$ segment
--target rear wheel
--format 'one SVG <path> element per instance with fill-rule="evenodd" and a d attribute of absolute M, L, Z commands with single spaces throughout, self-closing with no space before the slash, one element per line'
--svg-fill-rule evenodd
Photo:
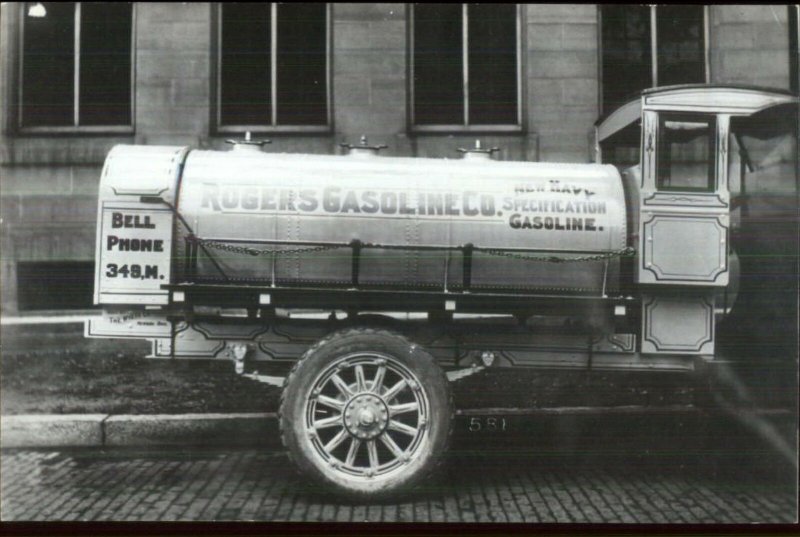
<path fill-rule="evenodd" d="M 418 484 L 428 477 L 441 461 L 448 444 L 452 419 L 452 406 L 448 383 L 444 373 L 428 352 L 399 335 L 382 330 L 354 329 L 333 334 L 309 349 L 297 364 L 288 378 L 283 393 L 280 414 L 282 440 L 291 457 L 303 473 L 321 483 L 353 495 L 372 497 L 391 494 Z"/>

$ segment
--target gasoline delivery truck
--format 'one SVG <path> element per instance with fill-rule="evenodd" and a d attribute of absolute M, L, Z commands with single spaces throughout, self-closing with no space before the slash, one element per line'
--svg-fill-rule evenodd
<path fill-rule="evenodd" d="M 390 494 L 423 482 L 444 457 L 454 417 L 449 383 L 491 367 L 588 368 L 601 370 L 692 371 L 715 359 L 715 325 L 735 306 L 739 260 L 731 238 L 746 203 L 745 175 L 753 168 L 742 141 L 743 135 L 797 114 L 797 96 L 753 87 L 705 86 L 653 88 L 596 124 L 595 165 L 496 161 L 493 148 L 464 150 L 460 159 L 382 157 L 364 138 L 344 155 L 279 154 L 262 152 L 261 142 L 245 139 L 226 152 L 157 146 L 116 146 L 108 153 L 99 187 L 94 301 L 105 313 L 85 324 L 87 337 L 150 339 L 153 358 L 230 360 L 237 372 L 282 387 L 279 421 L 282 441 L 295 465 L 309 478 L 347 494 L 368 497 Z M 261 374 L 269 364 L 286 364 L 285 376 Z"/>

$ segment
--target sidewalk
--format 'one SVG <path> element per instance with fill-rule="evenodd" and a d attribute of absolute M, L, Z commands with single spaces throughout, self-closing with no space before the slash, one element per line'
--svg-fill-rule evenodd
<path fill-rule="evenodd" d="M 275 448 L 280 446 L 276 416 L 280 389 L 234 375 L 230 362 L 205 364 L 142 359 L 142 342 L 83 339 L 80 324 L 3 325 L 2 412 L 0 419 L 0 448 L 20 447 L 202 445 L 255 445 Z M 702 442 L 716 434 L 710 429 L 740 418 L 731 412 L 728 417 L 706 416 L 692 408 L 693 392 L 685 377 L 577 371 L 534 372 L 499 370 L 476 375 L 456 382 L 453 386 L 457 410 L 456 438 L 480 443 L 513 437 L 526 444 L 530 439 L 551 438 L 565 446 L 582 435 L 611 437 L 611 446 L 637 436 L 663 444 L 675 441 Z M 777 430 L 788 440 L 796 437 L 793 416 L 781 411 L 750 414 L 750 430 L 740 435 L 768 437 Z M 505 435 L 489 426 L 489 418 L 496 420 L 505 415 L 511 430 Z"/>
<path fill-rule="evenodd" d="M 81 323 L 2 326 L 2 356 L 0 406 L 3 415 L 46 414 L 172 414 L 277 412 L 280 388 L 251 380 L 235 374 L 231 361 L 148 360 L 143 358 L 149 351 L 148 341 L 88 339 L 83 337 Z M 453 385 L 456 408 L 531 408 L 653 406 L 687 405 L 693 402 L 692 382 L 684 374 L 614 373 L 595 371 L 543 371 L 504 369 L 492 369 L 460 380 Z M 281 376 L 286 371 L 263 369 L 262 374 Z"/>

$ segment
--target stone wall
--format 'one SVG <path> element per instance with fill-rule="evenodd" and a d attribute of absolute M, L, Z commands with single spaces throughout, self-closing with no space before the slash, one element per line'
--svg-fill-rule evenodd
<path fill-rule="evenodd" d="M 527 107 L 526 118 L 530 129 L 539 134 L 539 160 L 562 162 L 589 162 L 589 141 L 593 125 L 598 115 L 598 21 L 596 5 L 539 4 L 526 6 L 526 81 L 528 88 L 524 102 Z"/>
<path fill-rule="evenodd" d="M 212 39 L 211 24 L 212 6 L 208 3 L 137 3 L 135 33 L 136 74 L 135 109 L 136 143 L 155 145 L 200 145 L 209 133 L 211 114 L 211 61 Z"/>
<path fill-rule="evenodd" d="M 715 83 L 731 83 L 748 84 L 789 89 L 789 40 L 788 13 L 786 5 L 717 5 L 710 8 L 709 20 L 710 32 L 710 59 L 711 81 Z"/>
<path fill-rule="evenodd" d="M 25 3 L 6 3 L 0 9 L 0 203 L 2 263 L 0 269 L 3 313 L 16 311 L 16 261 L 93 260 L 97 181 L 106 153 L 116 143 L 163 144 L 225 149 L 225 140 L 234 136 L 215 132 L 214 116 L 217 6 L 210 3 L 136 3 L 135 8 L 135 124 L 131 133 L 110 134 L 24 135 L 15 130 L 16 88 L 18 84 L 19 24 Z M 406 4 L 331 4 L 331 87 L 332 127 L 330 133 L 300 134 L 283 131 L 258 136 L 272 139 L 268 152 L 340 153 L 339 142 L 356 142 L 363 133 L 372 141 L 389 144 L 388 155 L 458 158 L 457 147 L 471 147 L 479 137 L 485 146 L 500 146 L 499 159 L 508 160 L 589 162 L 590 135 L 598 113 L 598 18 L 596 5 L 528 4 L 521 6 L 521 81 L 523 132 L 498 134 L 436 133 L 415 134 L 409 130 L 409 12 Z M 788 31 L 786 6 L 716 6 L 709 7 L 711 81 L 788 87 Z"/>

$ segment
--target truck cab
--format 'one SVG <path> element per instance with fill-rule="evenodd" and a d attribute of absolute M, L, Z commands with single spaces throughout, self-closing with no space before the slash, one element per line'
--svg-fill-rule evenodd
<path fill-rule="evenodd" d="M 754 87 L 736 86 L 686 85 L 649 89 L 596 124 L 595 160 L 617 165 L 621 169 L 630 211 L 631 244 L 639 252 L 634 266 L 629 267 L 630 280 L 641 295 L 641 349 L 648 353 L 694 353 L 714 359 L 716 322 L 731 311 L 738 295 L 740 266 L 738 249 L 749 248 L 740 232 L 750 213 L 751 198 L 747 183 L 765 180 L 764 168 L 772 158 L 772 182 L 786 190 L 796 183 L 797 97 L 789 93 Z M 747 145 L 760 148 L 770 144 L 777 153 L 762 156 L 762 162 L 755 162 Z"/>

